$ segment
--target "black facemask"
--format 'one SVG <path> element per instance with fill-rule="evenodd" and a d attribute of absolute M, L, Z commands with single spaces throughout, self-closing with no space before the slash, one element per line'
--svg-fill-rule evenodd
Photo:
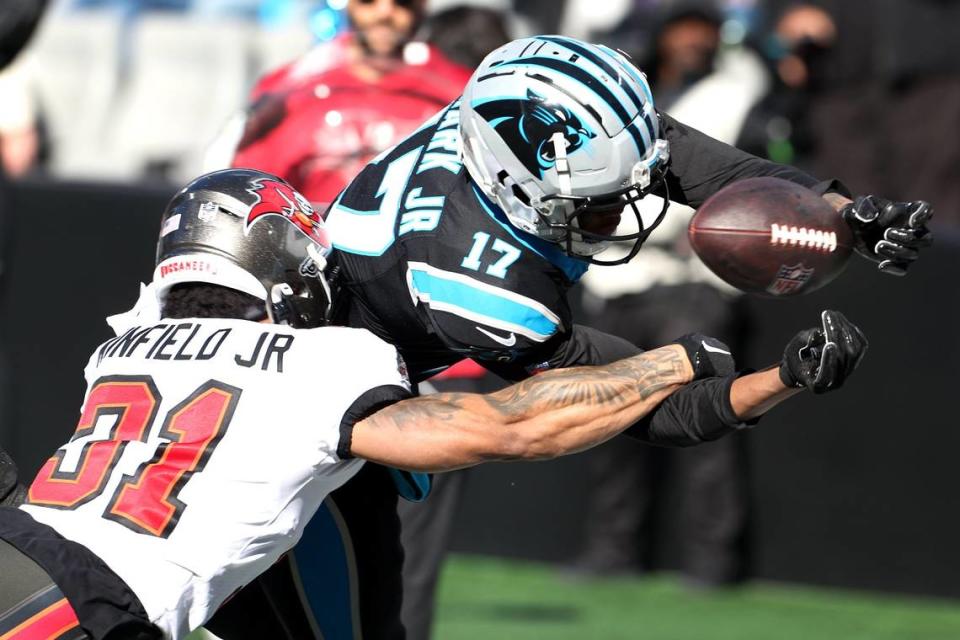
<path fill-rule="evenodd" d="M 549 223 L 544 217 L 544 223 L 551 228 L 558 228 L 564 231 L 564 239 L 560 242 L 567 254 L 595 265 L 608 266 L 623 264 L 633 259 L 641 249 L 643 244 L 653 231 L 662 221 L 669 206 L 669 192 L 665 177 L 666 168 L 662 168 L 656 171 L 651 177 L 650 185 L 642 189 L 633 184 L 621 190 L 594 197 L 577 197 L 561 195 L 553 195 L 542 198 L 542 202 L 554 200 L 562 200 L 574 203 L 574 208 L 563 223 Z M 618 235 L 600 234 L 581 229 L 578 223 L 581 216 L 586 214 L 611 211 L 614 204 L 630 209 L 636 219 L 639 231 L 630 234 Z M 574 233 L 584 241 L 607 242 L 633 242 L 629 251 L 624 257 L 613 260 L 602 260 L 592 256 L 581 256 L 573 252 Z M 644 226 L 638 202 L 662 185 L 663 194 L 663 205 L 655 220 L 648 226 Z"/>

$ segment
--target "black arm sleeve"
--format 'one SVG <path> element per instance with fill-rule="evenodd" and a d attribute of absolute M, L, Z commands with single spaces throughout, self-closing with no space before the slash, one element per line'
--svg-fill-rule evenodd
<path fill-rule="evenodd" d="M 757 422 L 744 423 L 737 418 L 730 403 L 731 386 L 737 375 L 721 378 L 710 378 L 693 381 L 669 397 L 652 413 L 625 432 L 627 436 L 660 446 L 685 447 L 715 440 L 731 432 L 744 428 Z"/>
<path fill-rule="evenodd" d="M 690 383 L 670 396 L 645 418 L 625 432 L 628 436 L 651 444 L 676 447 L 690 446 L 719 438 L 742 427 L 730 405 L 730 388 L 733 376 L 726 378 L 711 378 Z M 643 351 L 626 340 L 580 325 L 574 325 L 572 331 L 553 342 L 554 353 L 543 357 L 543 364 L 551 368 L 606 364 L 636 355 Z M 515 379 L 518 375 L 515 366 L 501 372 L 496 363 L 484 363 L 492 372 Z"/>
<path fill-rule="evenodd" d="M 697 208 L 708 198 L 726 185 L 745 178 L 763 176 L 777 177 L 802 185 L 821 195 L 828 192 L 836 192 L 849 198 L 850 192 L 842 183 L 835 179 L 821 181 L 792 166 L 775 163 L 755 156 L 717 140 L 664 114 L 660 114 L 663 135 L 670 145 L 671 162 L 666 177 L 670 200 Z M 661 190 L 657 195 L 664 195 Z"/>
<path fill-rule="evenodd" d="M 340 427 L 340 437 L 336 455 L 343 460 L 354 458 L 351 452 L 353 429 L 356 424 L 385 407 L 402 400 L 412 397 L 411 392 L 403 387 L 395 385 L 383 385 L 368 390 L 353 402 L 342 417 Z"/>

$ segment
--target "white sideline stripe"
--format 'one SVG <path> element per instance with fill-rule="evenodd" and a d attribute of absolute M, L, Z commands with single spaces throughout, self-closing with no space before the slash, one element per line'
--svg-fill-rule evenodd
<path fill-rule="evenodd" d="M 836 232 L 811 228 L 773 224 L 771 226 L 770 241 L 772 245 L 784 245 L 806 247 L 819 251 L 830 252 L 836 251 L 838 245 Z"/>

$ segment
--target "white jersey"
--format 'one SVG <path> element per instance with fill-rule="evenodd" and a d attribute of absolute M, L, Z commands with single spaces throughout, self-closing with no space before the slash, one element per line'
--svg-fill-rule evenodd
<path fill-rule="evenodd" d="M 43 467 L 30 489 L 30 501 L 22 508 L 69 539 L 85 545 L 115 571 L 138 596 L 152 621 L 171 637 L 179 639 L 208 620 L 227 597 L 268 568 L 298 541 L 305 526 L 327 494 L 354 475 L 363 461 L 345 458 L 353 419 L 368 404 L 409 396 L 409 384 L 394 348 L 364 330 L 333 327 L 306 330 L 239 320 L 205 320 L 187 319 L 134 327 L 105 343 L 92 356 L 86 369 L 88 388 L 77 433 Z"/>

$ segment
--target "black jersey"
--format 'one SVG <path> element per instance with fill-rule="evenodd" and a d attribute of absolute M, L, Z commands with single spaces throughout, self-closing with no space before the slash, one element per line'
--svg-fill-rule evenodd
<path fill-rule="evenodd" d="M 455 102 L 399 145 L 365 167 L 330 208 L 327 221 L 336 250 L 337 283 L 347 290 L 348 323 L 367 328 L 398 347 L 415 378 L 465 357 L 502 363 L 529 360 L 543 345 L 571 330 L 571 312 L 566 300 L 567 289 L 585 272 L 587 264 L 564 254 L 559 247 L 514 228 L 503 213 L 470 180 L 458 156 L 459 107 Z"/>
<path fill-rule="evenodd" d="M 539 367 L 602 363 L 581 359 L 592 350 L 568 343 L 573 327 L 566 293 L 587 269 L 587 263 L 567 255 L 557 246 L 511 226 L 504 213 L 480 191 L 467 174 L 459 156 L 459 103 L 454 102 L 391 150 L 367 165 L 331 206 L 327 218 L 335 248 L 336 283 L 342 288 L 339 312 L 349 325 L 367 328 L 398 347 L 416 380 L 463 357 L 471 357 L 514 379 Z M 672 164 L 666 178 L 670 199 L 696 207 L 725 184 L 750 176 L 774 175 L 817 189 L 817 180 L 791 167 L 767 162 L 716 141 L 666 116 L 661 116 L 663 134 L 671 144 Z M 820 183 L 819 190 L 826 190 L 830 183 Z"/>

